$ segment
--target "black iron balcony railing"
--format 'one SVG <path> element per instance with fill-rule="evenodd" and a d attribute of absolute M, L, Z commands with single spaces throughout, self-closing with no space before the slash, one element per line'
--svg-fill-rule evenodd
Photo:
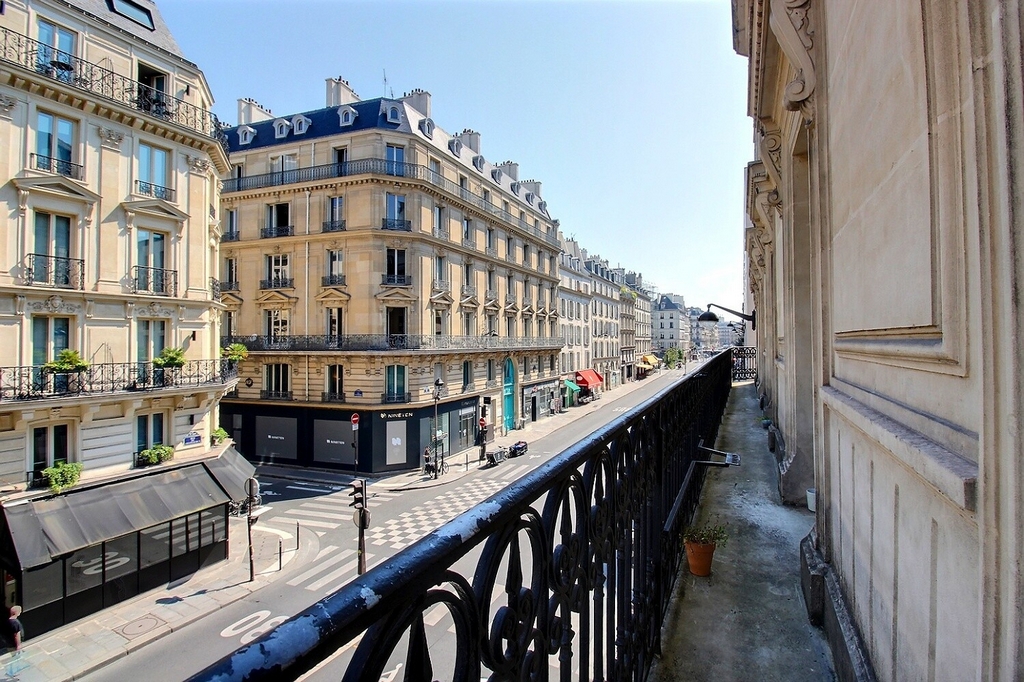
<path fill-rule="evenodd" d="M 521 337 L 475 336 L 380 334 L 378 335 L 235 335 L 222 337 L 222 348 L 234 343 L 241 343 L 251 352 L 288 350 L 293 351 L 377 351 L 400 350 L 464 350 L 559 349 L 565 345 L 563 337 Z"/>
<path fill-rule="evenodd" d="M 397 286 L 412 286 L 412 275 L 400 275 L 384 274 L 382 277 L 382 285 Z"/>
<path fill-rule="evenodd" d="M 752 380 L 757 378 L 757 347 L 734 347 L 732 350 L 733 363 L 732 376 L 734 381 L 739 381 Z"/>
<path fill-rule="evenodd" d="M 326 233 L 333 232 L 344 231 L 346 228 L 346 224 L 345 220 L 331 220 L 322 222 L 322 232 Z"/>
<path fill-rule="evenodd" d="M 461 286 L 460 291 L 462 297 L 475 297 L 477 294 L 477 288 L 472 285 L 465 285 L 465 284 Z"/>
<path fill-rule="evenodd" d="M 220 240 L 222 242 L 232 242 L 240 240 L 240 231 L 229 231 L 222 234 Z"/>
<path fill-rule="evenodd" d="M 485 250 L 486 255 L 494 258 L 498 257 L 497 249 L 491 246 L 487 246 Z"/>
<path fill-rule="evenodd" d="M 284 278 L 278 277 L 276 278 L 264 279 L 260 281 L 260 289 L 264 290 L 275 289 L 289 289 L 294 287 L 294 278 Z"/>
<path fill-rule="evenodd" d="M 239 281 L 222 281 L 220 285 L 221 292 L 235 292 L 239 291 Z"/>
<path fill-rule="evenodd" d="M 293 400 L 293 392 L 289 390 L 285 391 L 279 390 L 260 390 L 260 398 L 266 400 L 276 400 L 289 401 Z"/>
<path fill-rule="evenodd" d="M 82 180 L 84 176 L 84 170 L 82 165 L 76 164 L 69 161 L 41 155 L 33 153 L 31 156 L 31 167 L 40 170 L 65 176 L 77 180 Z"/>
<path fill-rule="evenodd" d="M 422 180 L 496 218 L 513 225 L 538 239 L 550 243 L 556 250 L 561 246 L 554 228 L 549 232 L 542 231 L 532 224 L 496 206 L 482 196 L 460 187 L 457 182 L 451 180 L 425 166 L 390 161 L 380 158 L 368 158 L 339 163 L 328 164 L 246 177 L 228 179 L 224 183 L 222 192 L 227 193 L 290 184 L 310 182 L 327 179 L 366 174 L 387 175 Z"/>
<path fill-rule="evenodd" d="M 347 670 L 337 676 L 346 680 L 378 680 L 399 656 L 427 679 L 477 680 L 482 679 L 645 680 L 661 647 L 661 632 L 682 560 L 682 530 L 693 518 L 705 478 L 707 458 L 697 445 L 714 442 L 730 390 L 730 354 L 726 352 L 576 443 L 499 492 L 272 630 L 191 679 L 295 680 L 327 659 Z M 438 607 L 454 621 L 452 646 L 431 647 L 430 624 Z"/>
<path fill-rule="evenodd" d="M 211 296 L 214 301 L 220 301 L 222 297 L 222 291 L 221 284 L 219 280 L 211 277 L 210 282 Z"/>
<path fill-rule="evenodd" d="M 322 286 L 345 286 L 346 283 L 345 274 L 333 274 L 331 275 L 326 275 L 322 277 Z"/>
<path fill-rule="evenodd" d="M 289 225 L 287 226 L 270 226 L 261 228 L 260 235 L 261 238 L 272 238 L 290 236 L 294 235 L 294 227 Z"/>
<path fill-rule="evenodd" d="M 138 266 L 133 266 L 132 289 L 134 293 L 159 295 L 172 297 L 177 295 L 177 274 L 176 270 Z"/>
<path fill-rule="evenodd" d="M 136 180 L 136 193 L 172 202 L 176 201 L 176 192 L 174 189 L 139 180 Z"/>
<path fill-rule="evenodd" d="M 322 392 L 322 402 L 337 402 L 342 403 L 346 402 L 346 394 L 343 392 Z"/>
<path fill-rule="evenodd" d="M 129 391 L 142 391 L 169 388 L 224 384 L 237 376 L 237 368 L 228 360 L 193 360 L 178 368 L 157 368 L 150 362 L 92 364 L 82 371 L 66 373 L 46 371 L 40 366 L 0 367 L 0 401 L 14 401 L 108 394 Z"/>
<path fill-rule="evenodd" d="M 451 292 L 451 283 L 449 280 L 435 279 L 431 282 L 432 286 L 432 290 L 439 292 Z"/>
<path fill-rule="evenodd" d="M 30 254 L 28 259 L 29 265 L 26 275 L 26 282 L 31 285 L 47 286 L 79 290 L 84 290 L 84 261 L 80 259 L 65 258 L 40 254 Z"/>
<path fill-rule="evenodd" d="M 382 230 L 395 231 L 411 231 L 411 220 L 388 218 L 383 218 L 381 228 Z"/>
<path fill-rule="evenodd" d="M 394 404 L 407 403 L 411 402 L 411 393 L 385 393 L 381 395 L 381 404 Z"/>
<path fill-rule="evenodd" d="M 3 28 L 0 32 L 0 60 L 14 64 L 68 86 L 100 96 L 219 141 L 224 137 L 217 117 L 210 112 L 106 68 L 53 48 L 9 29 Z"/>

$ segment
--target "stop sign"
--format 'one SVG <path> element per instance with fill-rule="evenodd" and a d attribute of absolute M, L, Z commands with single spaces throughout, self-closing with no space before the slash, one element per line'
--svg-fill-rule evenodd
<path fill-rule="evenodd" d="M 486 428 L 487 424 L 486 419 L 481 417 L 478 422 L 480 429 L 482 429 Z"/>
<path fill-rule="evenodd" d="M 359 414 L 354 412 L 351 416 L 351 423 L 356 426 L 359 422 Z"/>

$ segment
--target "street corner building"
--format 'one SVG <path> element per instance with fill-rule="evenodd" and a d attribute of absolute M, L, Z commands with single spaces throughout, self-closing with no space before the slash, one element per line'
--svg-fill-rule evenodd
<path fill-rule="evenodd" d="M 748 115 L 753 119 L 755 158 L 746 168 L 746 247 L 747 310 L 757 309 L 757 385 L 784 502 L 799 504 L 812 487 L 816 493 L 816 527 L 800 549 L 810 619 L 826 626 L 840 679 L 1024 679 L 1021 557 L 1024 553 L 1022 412 L 1021 313 L 1017 294 L 1024 280 L 1019 248 L 1023 140 L 1021 2 L 856 3 L 815 0 L 732 0 L 734 48 L 749 59 Z"/>
<path fill-rule="evenodd" d="M 201 70 L 183 56 L 153 3 L 146 0 L 0 2 L 0 221 L 0 501 L 4 517 L 0 546 L 5 602 L 22 604 L 27 632 L 37 634 L 181 575 L 223 555 L 226 538 L 226 501 L 238 493 L 222 471 L 245 475 L 252 470 L 217 434 L 219 399 L 236 384 L 236 367 L 220 357 L 219 216 L 219 176 L 230 171 L 220 126 L 210 111 L 213 99 Z M 61 496 L 47 491 L 49 476 L 72 472 L 80 464 L 80 481 Z"/>
<path fill-rule="evenodd" d="M 480 132 L 447 133 L 431 119 L 431 94 L 417 89 L 398 98 L 360 99 L 346 80 L 327 78 L 325 107 L 278 117 L 251 99 L 238 100 L 238 124 L 226 130 L 230 169 L 224 176 L 220 210 L 224 229 L 221 237 L 222 345 L 244 344 L 249 357 L 240 364 L 238 389 L 224 401 L 220 422 L 249 460 L 375 473 L 419 467 L 425 447 L 449 455 L 472 448 L 483 418 L 488 439 L 548 415 L 561 403 L 565 380 L 557 362 L 565 341 L 559 333 L 558 289 L 561 237 L 536 180 L 520 180 L 518 163 L 489 161 L 483 157 Z M 349 425 L 353 413 L 360 416 L 358 431 Z"/>

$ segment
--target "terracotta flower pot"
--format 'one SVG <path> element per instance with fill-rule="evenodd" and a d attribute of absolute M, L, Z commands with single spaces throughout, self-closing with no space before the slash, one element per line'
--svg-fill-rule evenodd
<path fill-rule="evenodd" d="M 690 572 L 694 575 L 704 577 L 711 575 L 711 567 L 714 553 L 716 548 L 716 544 L 702 544 L 690 542 L 685 542 L 686 553 Z"/>

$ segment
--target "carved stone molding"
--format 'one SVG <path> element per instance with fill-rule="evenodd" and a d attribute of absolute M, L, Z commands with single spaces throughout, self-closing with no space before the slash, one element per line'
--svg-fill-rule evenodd
<path fill-rule="evenodd" d="M 771 0 L 769 24 L 783 51 L 796 70 L 796 77 L 786 85 L 783 97 L 784 106 L 790 111 L 801 111 L 808 121 L 812 117 L 808 101 L 814 91 L 816 84 L 816 77 L 813 60 L 811 54 L 814 33 L 809 16 L 811 0 Z"/>
<path fill-rule="evenodd" d="M 39 312 L 58 313 L 76 313 L 80 311 L 82 307 L 81 305 L 67 302 L 60 295 L 54 295 L 41 302 L 35 302 L 31 304 L 31 308 L 35 311 Z"/>
<path fill-rule="evenodd" d="M 163 306 L 157 302 L 151 302 L 138 308 L 138 314 L 147 317 L 170 317 L 174 314 L 171 308 Z"/>
<path fill-rule="evenodd" d="M 14 298 L 15 310 L 16 315 L 24 315 L 26 308 L 26 297 L 22 295 L 16 295 Z"/>
<path fill-rule="evenodd" d="M 776 189 L 780 189 L 783 187 L 781 170 L 782 136 L 780 128 L 770 119 L 760 121 L 761 132 L 758 141 L 759 154 L 769 178 L 773 182 Z"/>
<path fill-rule="evenodd" d="M 19 214 L 22 216 L 26 215 L 30 194 L 29 190 L 25 189 L 18 189 L 19 210 Z"/>
<path fill-rule="evenodd" d="M 97 131 L 100 137 L 102 147 L 116 151 L 120 151 L 120 147 L 124 139 L 125 134 L 119 131 L 112 129 L 97 126 Z"/>
<path fill-rule="evenodd" d="M 12 118 L 12 112 L 14 108 L 18 103 L 18 100 L 10 96 L 4 94 L 0 94 L 0 117 L 10 119 Z"/>
<path fill-rule="evenodd" d="M 131 319 L 134 317 L 135 307 L 135 303 L 131 301 L 125 301 L 125 319 Z"/>
<path fill-rule="evenodd" d="M 85 314 L 86 318 L 92 318 L 94 315 L 95 301 L 92 299 L 86 299 L 85 306 Z"/>
<path fill-rule="evenodd" d="M 125 228 L 128 233 L 131 233 L 134 227 L 135 212 L 127 210 L 125 212 Z"/>
<path fill-rule="evenodd" d="M 185 154 L 185 159 L 189 167 L 190 172 L 205 176 L 208 174 L 211 164 L 209 160 L 203 157 Z"/>

